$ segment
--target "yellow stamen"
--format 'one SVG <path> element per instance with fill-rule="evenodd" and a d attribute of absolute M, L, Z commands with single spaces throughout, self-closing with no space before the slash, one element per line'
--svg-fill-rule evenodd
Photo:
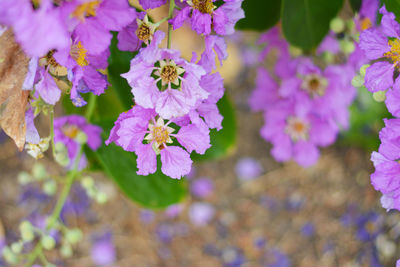
<path fill-rule="evenodd" d="M 205 13 L 212 14 L 213 11 L 215 6 L 211 0 L 192 0 L 193 6 L 195 8 L 201 12 L 202 13 L 207 14 Z"/>
<path fill-rule="evenodd" d="M 77 18 L 82 21 L 86 20 L 85 19 L 85 17 L 96 16 L 96 10 L 98 7 L 101 1 L 97 0 L 98 1 L 93 1 L 81 4 L 73 11 L 72 16 Z"/>
<path fill-rule="evenodd" d="M 155 141 L 159 144 L 161 144 L 166 143 L 169 138 L 169 132 L 165 128 L 161 126 L 158 126 L 153 129 L 153 137 Z"/>
<path fill-rule="evenodd" d="M 71 57 L 76 61 L 79 66 L 87 66 L 89 63 L 87 59 L 86 60 L 86 55 L 87 51 L 83 46 L 79 40 L 78 44 L 72 46 L 70 52 Z"/>
<path fill-rule="evenodd" d="M 384 56 L 388 57 L 389 58 L 394 62 L 392 63 L 400 62 L 400 40 L 398 39 L 394 39 L 396 40 L 389 40 L 389 42 L 388 43 L 391 48 L 390 51 L 385 53 Z"/>
<path fill-rule="evenodd" d="M 371 27 L 372 27 L 372 23 L 370 19 L 367 17 L 366 17 L 362 19 L 360 25 L 362 31 L 367 29 Z"/>
<path fill-rule="evenodd" d="M 178 78 L 178 75 L 176 67 L 171 65 L 167 65 L 163 67 L 161 73 L 161 77 L 164 83 L 168 84 L 174 81 Z"/>
<path fill-rule="evenodd" d="M 66 136 L 72 139 L 73 139 L 77 136 L 80 131 L 78 127 L 74 125 L 65 125 L 62 129 L 62 130 L 65 135 Z"/>

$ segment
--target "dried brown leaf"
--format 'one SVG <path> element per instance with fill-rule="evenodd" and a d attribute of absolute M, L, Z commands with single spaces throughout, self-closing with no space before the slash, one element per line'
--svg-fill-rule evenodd
<path fill-rule="evenodd" d="M 8 30 L 0 36 L 0 126 L 4 131 L 8 135 L 13 139 L 20 151 L 23 149 L 25 142 L 26 129 L 25 118 L 25 112 L 29 94 L 29 91 L 22 90 L 22 86 L 28 69 L 28 57 L 23 52 L 19 46 L 14 40 L 13 34 L 11 30 Z"/>

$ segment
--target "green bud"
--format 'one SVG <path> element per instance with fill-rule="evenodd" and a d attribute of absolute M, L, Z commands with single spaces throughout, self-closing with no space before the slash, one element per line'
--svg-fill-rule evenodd
<path fill-rule="evenodd" d="M 69 244 L 65 244 L 60 248 L 60 252 L 62 256 L 62 257 L 67 258 L 71 257 L 73 253 L 71 246 Z"/>
<path fill-rule="evenodd" d="M 32 178 L 30 174 L 26 172 L 20 172 L 18 175 L 18 181 L 21 185 L 25 185 L 29 183 L 29 181 L 30 183 Z"/>
<path fill-rule="evenodd" d="M 54 248 L 56 244 L 56 243 L 53 237 L 52 237 L 48 235 L 44 236 L 43 236 L 41 240 L 41 243 L 44 249 L 45 248 L 46 250 L 50 250 Z"/>
<path fill-rule="evenodd" d="M 352 85 L 357 88 L 362 87 L 364 83 L 364 78 L 359 75 L 355 75 L 357 76 L 353 77 L 352 81 Z"/>
<path fill-rule="evenodd" d="M 364 77 L 365 77 L 366 72 L 367 68 L 371 65 L 368 64 L 363 65 L 360 69 L 360 71 L 359 71 L 361 76 Z"/>
<path fill-rule="evenodd" d="M 25 230 L 21 232 L 21 239 L 26 242 L 30 242 L 33 241 L 34 237 L 34 233 L 31 228 L 31 230 Z"/>
<path fill-rule="evenodd" d="M 81 183 L 82 187 L 86 189 L 92 188 L 94 186 L 94 182 L 93 178 L 89 176 L 86 176 L 82 178 Z"/>
<path fill-rule="evenodd" d="M 376 91 L 378 92 L 374 92 L 373 95 L 373 99 L 378 102 L 384 102 L 386 99 L 386 91 Z"/>
<path fill-rule="evenodd" d="M 32 172 L 33 176 L 38 180 L 44 180 L 42 179 L 46 178 L 47 174 L 45 167 L 42 164 L 36 163 L 33 167 Z"/>
<path fill-rule="evenodd" d="M 65 237 L 67 241 L 71 244 L 75 244 L 81 241 L 83 237 L 83 235 L 80 229 L 76 228 L 74 229 L 69 230 L 65 233 Z"/>
<path fill-rule="evenodd" d="M 64 152 L 56 152 L 55 159 L 55 161 L 59 164 L 64 167 L 70 164 L 70 160 L 66 152 L 66 151 Z"/>
<path fill-rule="evenodd" d="M 340 47 L 342 51 L 346 54 L 350 54 L 351 53 L 355 50 L 355 46 L 353 42 L 351 41 L 344 40 L 340 42 Z"/>
<path fill-rule="evenodd" d="M 290 46 L 289 49 L 290 54 L 294 57 L 296 57 L 301 56 L 303 52 L 302 53 L 302 49 L 294 46 Z"/>
<path fill-rule="evenodd" d="M 96 191 L 94 187 L 90 187 L 92 188 L 87 188 L 86 191 L 87 195 L 91 198 L 95 198 L 96 196 Z"/>
<path fill-rule="evenodd" d="M 99 204 L 103 204 L 107 202 L 108 198 L 108 196 L 103 192 L 99 192 L 96 194 L 96 198 L 95 198 L 97 203 Z"/>
<path fill-rule="evenodd" d="M 350 19 L 346 21 L 347 27 L 350 31 L 353 31 L 354 30 L 356 25 L 355 24 L 354 20 L 352 19 Z"/>
<path fill-rule="evenodd" d="M 65 144 L 61 142 L 57 142 L 55 145 L 55 150 L 58 152 L 62 152 L 67 151 L 67 149 L 65 145 L 63 145 Z"/>
<path fill-rule="evenodd" d="M 86 134 L 82 131 L 80 131 L 75 138 L 76 141 L 80 144 L 85 144 L 87 142 L 88 138 Z"/>
<path fill-rule="evenodd" d="M 9 264 L 13 264 L 13 265 L 18 263 L 18 258 L 12 251 L 9 247 L 5 247 L 2 252 L 2 254 L 4 258 Z"/>
<path fill-rule="evenodd" d="M 22 251 L 23 247 L 23 243 L 19 242 L 15 242 L 11 244 L 11 249 L 13 253 L 18 254 Z"/>
<path fill-rule="evenodd" d="M 345 24 L 343 20 L 341 18 L 337 17 L 333 19 L 332 19 L 330 23 L 330 28 L 333 32 L 338 33 L 343 32 L 344 28 L 345 28 Z"/>
<path fill-rule="evenodd" d="M 29 221 L 22 221 L 19 226 L 20 232 L 26 231 L 28 230 L 32 231 L 33 226 L 32 225 Z"/>
<path fill-rule="evenodd" d="M 334 59 L 334 54 L 333 54 L 329 52 L 324 52 L 323 54 L 323 58 L 325 62 L 329 64 L 333 63 Z"/>
<path fill-rule="evenodd" d="M 57 185 L 54 180 L 50 180 L 46 182 L 43 185 L 43 190 L 45 193 L 46 194 L 51 196 L 55 194 L 57 189 Z"/>

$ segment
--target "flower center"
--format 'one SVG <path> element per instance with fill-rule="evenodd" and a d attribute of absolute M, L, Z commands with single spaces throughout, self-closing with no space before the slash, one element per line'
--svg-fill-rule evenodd
<path fill-rule="evenodd" d="M 153 120 L 149 122 L 148 129 L 148 133 L 145 137 L 144 139 L 151 143 L 154 151 L 158 154 L 160 150 L 164 149 L 165 144 L 173 142 L 171 138 L 170 134 L 174 132 L 175 130 L 167 125 L 164 124 L 164 120 L 160 117 L 155 121 Z"/>
<path fill-rule="evenodd" d="M 153 132 L 154 142 L 155 140 L 158 144 L 162 144 L 166 142 L 169 138 L 169 134 L 167 130 L 160 126 L 153 128 Z"/>
<path fill-rule="evenodd" d="M 70 54 L 72 58 L 76 61 L 79 66 L 87 66 L 89 63 L 87 59 L 86 60 L 86 55 L 87 51 L 83 46 L 79 40 L 78 44 L 74 45 L 71 46 Z"/>
<path fill-rule="evenodd" d="M 96 16 L 96 11 L 101 1 L 97 0 L 98 1 L 92 1 L 85 3 L 82 4 L 76 7 L 77 8 L 73 11 L 72 15 L 82 21 L 86 20 L 85 19 L 85 17 Z"/>
<path fill-rule="evenodd" d="M 399 39 L 395 39 L 393 40 L 389 40 L 388 43 L 391 48 L 390 51 L 385 53 L 384 56 L 391 59 L 394 62 L 392 63 L 399 62 L 400 62 L 400 41 Z"/>
<path fill-rule="evenodd" d="M 313 97 L 316 96 L 320 96 L 324 95 L 327 85 L 327 80 L 323 77 L 319 75 L 315 74 L 306 75 L 302 83 L 301 88 L 307 92 Z"/>
<path fill-rule="evenodd" d="M 64 134 L 66 136 L 72 139 L 73 139 L 77 136 L 80 131 L 80 130 L 77 126 L 73 125 L 66 125 L 62 127 L 62 131 Z"/>
<path fill-rule="evenodd" d="M 368 222 L 367 222 L 365 226 L 366 230 L 370 233 L 374 233 L 376 230 L 376 226 L 374 222 L 370 221 Z"/>
<path fill-rule="evenodd" d="M 167 65 L 163 67 L 161 71 L 161 78 L 164 83 L 170 83 L 174 81 L 178 78 L 178 74 L 175 66 L 169 65 Z"/>
<path fill-rule="evenodd" d="M 301 119 L 297 117 L 289 117 L 287 120 L 285 131 L 291 138 L 295 142 L 299 140 L 306 140 L 308 139 L 308 135 L 309 125 Z"/>
<path fill-rule="evenodd" d="M 140 40 L 145 42 L 149 40 L 151 36 L 151 31 L 150 26 L 145 23 L 142 23 L 138 29 L 137 28 L 136 34 Z"/>
<path fill-rule="evenodd" d="M 362 31 L 367 29 L 371 27 L 372 27 L 372 23 L 370 19 L 367 17 L 366 17 L 362 19 L 360 23 L 360 27 Z"/>
<path fill-rule="evenodd" d="M 201 13 L 206 14 L 212 14 L 212 13 L 214 9 L 214 5 L 212 1 L 210 0 L 192 0 L 193 6 L 193 7 L 201 12 Z"/>

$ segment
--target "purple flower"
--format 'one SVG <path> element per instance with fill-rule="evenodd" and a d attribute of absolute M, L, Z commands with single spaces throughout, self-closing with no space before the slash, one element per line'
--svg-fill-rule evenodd
<path fill-rule="evenodd" d="M 158 238 L 162 243 L 170 243 L 172 240 L 174 236 L 174 229 L 172 226 L 172 225 L 165 223 L 158 225 L 155 231 Z"/>
<path fill-rule="evenodd" d="M 188 124 L 184 125 L 177 131 L 177 126 L 174 126 L 174 119 L 167 122 L 162 118 L 152 109 L 145 109 L 139 106 L 135 106 L 126 113 L 121 114 L 115 124 L 106 143 L 107 144 L 114 142 L 127 151 L 135 152 L 137 156 L 138 175 L 146 175 L 153 173 L 157 170 L 157 156 L 160 155 L 161 161 L 161 171 L 166 175 L 172 178 L 179 179 L 190 172 L 192 163 L 189 153 L 193 151 L 202 154 L 210 147 L 210 140 L 209 133 L 201 130 L 193 124 Z M 176 139 L 185 149 L 179 146 L 171 145 L 173 142 L 172 138 Z"/>
<path fill-rule="evenodd" d="M 313 223 L 309 222 L 308 222 L 304 224 L 301 229 L 301 234 L 306 237 L 312 237 L 315 233 L 315 227 Z"/>
<path fill-rule="evenodd" d="M 155 216 L 154 212 L 150 210 L 141 210 L 140 215 L 140 221 L 145 224 L 149 224 L 154 221 Z"/>
<path fill-rule="evenodd" d="M 32 109 L 31 107 L 26 111 L 25 115 L 26 131 L 26 142 L 37 144 L 40 142 L 40 137 L 38 132 L 34 124 L 34 114 Z"/>
<path fill-rule="evenodd" d="M 241 6 L 243 0 L 224 0 L 223 4 L 217 8 L 214 4 L 212 0 L 193 0 L 185 2 L 189 4 L 181 9 L 172 21 L 174 29 L 180 28 L 186 20 L 190 20 L 192 29 L 199 34 L 210 35 L 212 28 L 218 35 L 229 35 L 234 33 L 234 26 L 238 20 L 244 17 L 244 12 Z"/>
<path fill-rule="evenodd" d="M 200 179 L 195 179 L 191 184 L 190 189 L 192 194 L 197 197 L 201 198 L 205 198 L 209 196 L 213 193 L 214 189 L 214 184 L 212 180 L 208 178 L 198 178 Z"/>
<path fill-rule="evenodd" d="M 208 224 L 213 218 L 215 213 L 215 210 L 213 206 L 207 203 L 199 202 L 195 202 L 190 206 L 189 211 L 189 217 L 192 223 L 196 226 L 204 226 Z"/>
<path fill-rule="evenodd" d="M 356 225 L 357 229 L 356 236 L 360 241 L 368 242 L 366 241 L 374 241 L 375 239 L 382 230 L 383 223 L 382 218 L 378 214 L 373 212 L 368 212 L 370 213 L 362 214 L 358 219 L 357 217 Z"/>
<path fill-rule="evenodd" d="M 256 159 L 248 157 L 245 157 L 240 159 L 236 165 L 236 174 L 239 179 L 244 181 L 245 180 L 251 180 L 256 178 L 260 176 L 263 170 L 262 166 Z"/>
<path fill-rule="evenodd" d="M 388 210 L 393 209 L 400 210 L 400 180 L 398 175 L 400 172 L 400 166 L 397 161 L 400 157 L 400 146 L 399 139 L 400 119 L 384 119 L 385 126 L 380 133 L 381 144 L 379 148 L 379 152 L 373 152 L 370 159 L 373 161 L 375 168 L 375 172 L 371 176 L 371 182 L 375 189 L 383 194 L 381 201 L 382 206 Z"/>
<path fill-rule="evenodd" d="M 164 213 L 166 216 L 167 217 L 172 219 L 180 215 L 183 210 L 184 206 L 181 204 L 174 204 L 167 207 Z"/>
<path fill-rule="evenodd" d="M 139 0 L 140 5 L 146 10 L 149 9 L 153 9 L 161 6 L 165 4 L 166 4 L 166 0 Z"/>
<path fill-rule="evenodd" d="M 87 144 L 92 150 L 96 150 L 101 144 L 101 139 L 100 135 L 103 130 L 99 127 L 94 125 L 88 124 L 85 118 L 81 116 L 77 115 L 68 115 L 70 116 L 59 117 L 54 120 L 54 137 L 55 143 L 60 142 L 64 144 L 67 148 L 70 161 L 68 168 L 73 168 L 75 160 L 78 155 L 79 151 L 79 144 L 76 140 L 79 133 L 82 132 L 88 137 Z M 79 163 L 79 170 L 85 167 L 87 161 L 83 154 Z"/>
<path fill-rule="evenodd" d="M 92 244 L 91 253 L 91 257 L 94 263 L 99 266 L 104 266 L 112 264 L 116 261 L 116 253 L 114 245 L 112 240 L 112 236 L 111 232 L 105 232 L 105 233 L 99 236 L 95 237 Z"/>
<path fill-rule="evenodd" d="M 228 57 L 227 51 L 227 46 L 225 42 L 224 38 L 218 36 L 212 35 L 205 37 L 205 51 L 202 53 L 201 58 L 198 63 L 200 65 L 209 73 L 214 69 L 216 69 L 215 57 L 215 53 L 217 54 L 219 62 L 222 66 L 222 62 Z"/>

